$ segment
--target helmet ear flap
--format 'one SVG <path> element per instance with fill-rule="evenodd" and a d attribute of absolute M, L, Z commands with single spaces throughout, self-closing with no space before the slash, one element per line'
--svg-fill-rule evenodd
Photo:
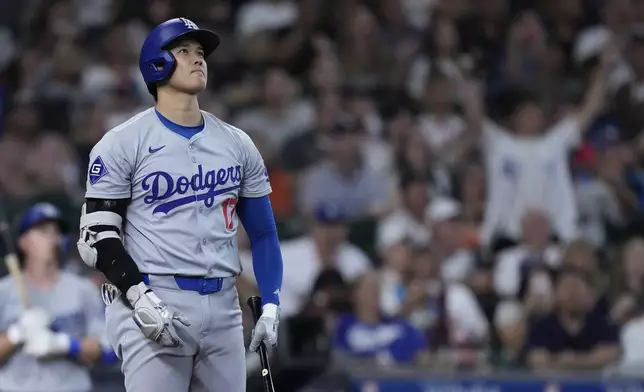
<path fill-rule="evenodd" d="M 147 68 L 147 74 L 149 75 L 148 90 L 156 99 L 156 86 L 168 81 L 176 68 L 176 61 L 173 55 L 167 50 L 160 51 L 160 56 L 154 58 L 146 62 L 143 66 Z"/>

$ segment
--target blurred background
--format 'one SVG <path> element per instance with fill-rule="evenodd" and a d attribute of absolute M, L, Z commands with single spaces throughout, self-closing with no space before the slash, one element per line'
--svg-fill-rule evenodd
<path fill-rule="evenodd" d="M 183 15 L 223 36 L 220 48 L 209 58 L 209 88 L 200 99 L 201 107 L 249 133 L 265 158 L 274 191 L 271 197 L 277 219 L 285 265 L 280 346 L 271 353 L 278 391 L 556 391 L 643 390 L 644 340 L 644 11 L 644 0 L 5 0 L 0 5 L 0 208 L 15 220 L 28 204 L 46 199 L 64 210 L 75 228 L 83 198 L 89 151 L 106 131 L 153 104 L 137 68 L 138 52 L 147 32 L 166 19 Z M 240 232 L 242 273 L 237 286 L 243 301 L 256 292 L 247 240 Z M 97 391 L 122 391 L 119 367 L 94 369 Z M 100 285 L 104 278 L 84 267 L 75 250 L 76 233 L 71 233 L 64 268 L 88 276 Z M 249 355 L 249 391 L 256 391 L 257 355 Z"/>

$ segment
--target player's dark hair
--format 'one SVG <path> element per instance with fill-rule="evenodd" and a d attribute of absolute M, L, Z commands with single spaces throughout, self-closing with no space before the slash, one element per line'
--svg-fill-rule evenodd
<path fill-rule="evenodd" d="M 148 92 L 152 95 L 156 103 L 158 101 L 157 84 L 152 84 L 152 83 L 147 85 Z"/>

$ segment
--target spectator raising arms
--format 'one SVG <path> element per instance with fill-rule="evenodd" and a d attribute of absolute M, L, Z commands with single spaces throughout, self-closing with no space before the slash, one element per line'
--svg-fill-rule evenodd
<path fill-rule="evenodd" d="M 546 125 L 544 109 L 536 98 L 531 96 L 515 97 L 515 108 L 509 120 L 512 131 L 508 131 L 490 122 L 481 122 L 488 175 L 488 196 L 485 221 L 482 231 L 483 242 L 491 245 L 501 239 L 517 241 L 521 234 L 520 219 L 528 208 L 538 207 L 547 211 L 555 233 L 559 238 L 567 240 L 575 237 L 577 220 L 576 208 L 572 182 L 568 166 L 568 152 L 579 143 L 581 136 L 603 107 L 605 95 L 605 78 L 612 59 L 612 52 L 606 51 L 596 72 L 591 85 L 581 106 L 575 111 L 557 122 L 544 132 Z"/>

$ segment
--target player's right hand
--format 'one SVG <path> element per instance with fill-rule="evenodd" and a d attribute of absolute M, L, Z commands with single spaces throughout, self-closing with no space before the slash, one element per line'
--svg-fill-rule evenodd
<path fill-rule="evenodd" d="M 180 343 L 175 327 L 175 323 L 179 323 L 185 326 L 190 326 L 190 323 L 186 317 L 170 308 L 169 306 L 159 299 L 153 291 L 142 282 L 137 285 L 130 288 L 126 294 L 128 300 L 134 309 L 133 312 L 133 319 L 143 333 L 145 337 L 158 343 L 165 347 L 178 347 Z"/>

